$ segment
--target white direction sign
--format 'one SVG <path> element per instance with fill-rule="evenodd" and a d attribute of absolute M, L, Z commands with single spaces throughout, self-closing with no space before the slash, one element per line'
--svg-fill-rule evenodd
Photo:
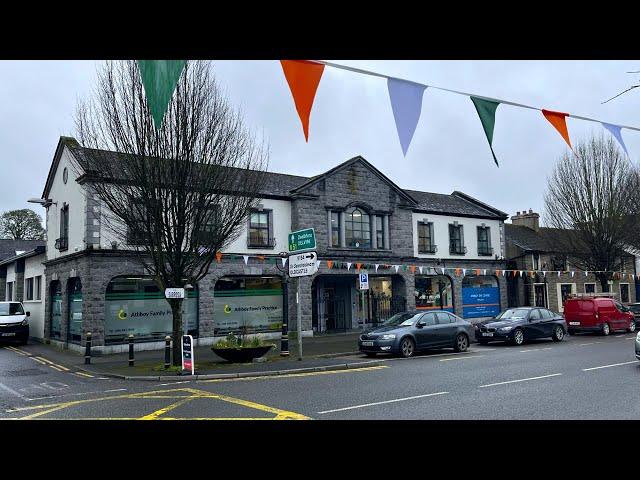
<path fill-rule="evenodd" d="M 369 288 L 369 284 L 368 273 L 360 273 L 359 276 L 359 289 L 362 290 L 368 290 Z"/>
<path fill-rule="evenodd" d="M 318 269 L 316 261 L 317 261 L 317 252 L 307 252 L 305 253 L 291 255 L 288 257 L 289 267 L 289 276 L 293 278 L 296 277 L 309 276 L 315 274 Z"/>
<path fill-rule="evenodd" d="M 166 288 L 165 291 L 165 298 L 170 299 L 184 299 L 185 297 L 185 289 L 183 288 Z"/>

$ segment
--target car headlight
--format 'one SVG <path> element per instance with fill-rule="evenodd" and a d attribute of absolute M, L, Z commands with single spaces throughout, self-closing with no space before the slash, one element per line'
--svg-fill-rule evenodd
<path fill-rule="evenodd" d="M 28 319 L 25 318 L 21 323 L 20 325 L 24 326 L 28 325 Z"/>
<path fill-rule="evenodd" d="M 396 335 L 394 334 L 384 334 L 379 338 L 382 340 L 392 340 L 396 338 Z"/>
<path fill-rule="evenodd" d="M 508 332 L 514 328 L 511 326 L 506 326 L 508 327 L 503 327 L 499 329 L 502 332 Z"/>
<path fill-rule="evenodd" d="M 360 335 L 359 338 L 359 340 L 362 340 L 360 341 L 364 340 L 364 335 Z"/>

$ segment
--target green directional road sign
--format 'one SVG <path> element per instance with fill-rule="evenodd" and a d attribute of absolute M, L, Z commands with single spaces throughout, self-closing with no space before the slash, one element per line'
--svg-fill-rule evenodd
<path fill-rule="evenodd" d="M 315 233 L 313 228 L 309 228 L 307 229 L 301 230 L 289 233 L 288 237 L 289 251 L 292 252 L 296 252 L 304 250 L 312 250 L 316 248 L 316 244 Z"/>

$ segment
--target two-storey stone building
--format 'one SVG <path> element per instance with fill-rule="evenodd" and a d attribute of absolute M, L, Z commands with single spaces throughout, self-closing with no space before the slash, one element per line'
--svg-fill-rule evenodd
<path fill-rule="evenodd" d="M 288 232 L 311 227 L 315 230 L 320 267 L 317 275 L 300 278 L 302 328 L 305 335 L 354 329 L 383 320 L 399 309 L 447 309 L 471 320 L 494 314 L 506 305 L 506 280 L 494 272 L 505 267 L 504 213 L 459 191 L 448 195 L 402 189 L 362 157 L 356 157 L 312 178 L 266 172 L 266 185 L 257 209 L 248 215 L 245 233 L 224 248 L 221 262 L 214 262 L 207 276 L 190 292 L 185 309 L 190 332 L 204 345 L 244 325 L 277 338 L 283 321 L 283 273 L 281 253 L 287 250 Z M 42 196 L 47 212 L 47 255 L 45 274 L 49 300 L 46 307 L 45 337 L 70 348 L 80 348 L 87 331 L 92 331 L 94 345 L 105 352 L 123 350 L 126 336 L 133 332 L 142 348 L 161 348 L 161 340 L 171 328 L 171 314 L 165 299 L 138 264 L 130 247 L 111 237 L 103 225 L 104 211 L 87 178 L 74 172 L 72 155 L 92 155 L 72 138 L 62 137 L 56 150 Z M 356 289 L 357 269 L 363 265 L 369 265 L 370 289 L 362 299 Z M 288 304 L 289 325 L 293 328 L 296 308 L 295 289 L 289 287 Z M 452 267 L 464 269 L 465 275 L 453 274 Z"/>

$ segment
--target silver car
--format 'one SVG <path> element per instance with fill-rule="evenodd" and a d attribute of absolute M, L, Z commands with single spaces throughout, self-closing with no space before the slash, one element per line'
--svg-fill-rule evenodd
<path fill-rule="evenodd" d="M 640 331 L 639 331 L 636 336 L 635 343 L 635 354 L 637 359 L 640 360 Z"/>

